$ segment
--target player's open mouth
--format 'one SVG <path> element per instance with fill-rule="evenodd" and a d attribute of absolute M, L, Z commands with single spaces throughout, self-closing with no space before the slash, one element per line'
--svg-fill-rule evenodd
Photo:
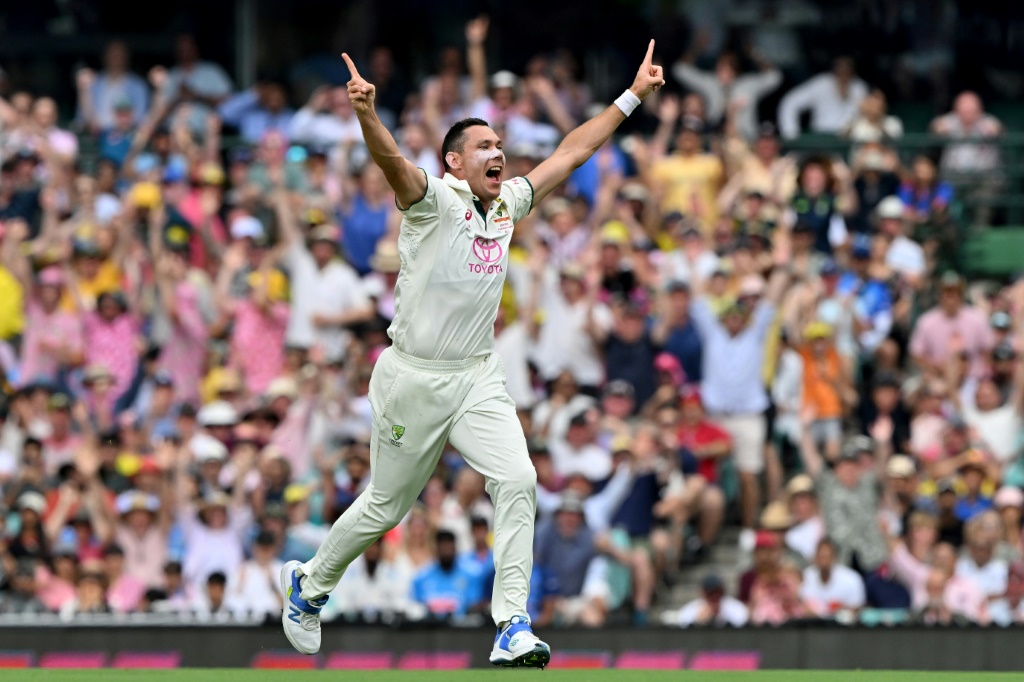
<path fill-rule="evenodd" d="M 486 177 L 490 180 L 496 182 L 500 182 L 500 179 L 502 168 L 501 166 L 496 165 L 489 168 L 485 173 Z"/>

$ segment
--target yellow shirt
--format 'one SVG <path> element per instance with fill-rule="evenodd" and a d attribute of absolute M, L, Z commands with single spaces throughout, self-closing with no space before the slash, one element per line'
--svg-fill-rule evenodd
<path fill-rule="evenodd" d="M 96 277 L 90 281 L 82 280 L 78 281 L 79 292 L 83 300 L 89 305 L 90 309 L 94 308 L 96 299 L 101 293 L 122 290 L 122 273 L 119 267 L 109 260 L 104 260 L 98 270 Z M 65 291 L 61 304 L 62 310 L 73 313 L 76 309 L 75 299 L 70 291 Z"/>
<path fill-rule="evenodd" d="M 0 265 L 0 339 L 7 340 L 20 333 L 24 327 L 24 292 L 20 283 L 9 270 Z"/>
<path fill-rule="evenodd" d="M 652 170 L 653 179 L 665 189 L 661 206 L 662 214 L 676 211 L 697 218 L 709 235 L 718 217 L 716 198 L 722 183 L 723 168 L 719 159 L 713 155 L 701 154 L 686 157 L 676 154 L 656 163 Z"/>

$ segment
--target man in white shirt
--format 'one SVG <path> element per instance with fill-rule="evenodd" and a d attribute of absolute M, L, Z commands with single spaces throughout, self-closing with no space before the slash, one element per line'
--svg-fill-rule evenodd
<path fill-rule="evenodd" d="M 749 610 L 742 602 L 725 594 L 724 584 L 717 574 L 708 574 L 701 583 L 701 596 L 683 606 L 667 623 L 687 627 L 698 625 L 702 626 L 735 627 L 743 627 L 749 621 Z"/>
<path fill-rule="evenodd" d="M 283 563 L 275 557 L 276 547 L 276 540 L 273 534 L 267 531 L 263 531 L 256 537 L 253 548 L 253 558 L 245 562 L 229 575 L 225 599 L 228 607 L 231 611 L 242 617 L 262 618 L 270 614 L 276 615 L 282 607 L 282 593 L 277 578 Z"/>
<path fill-rule="evenodd" d="M 369 546 L 362 555 L 352 562 L 331 596 L 336 598 L 325 608 L 322 616 L 325 621 L 345 616 L 360 616 L 370 620 L 391 614 L 400 616 L 408 609 L 413 575 L 411 564 L 389 560 L 384 556 L 382 540 L 378 540 Z"/>
<path fill-rule="evenodd" d="M 740 536 L 740 546 L 745 551 L 753 551 L 754 525 L 760 504 L 759 476 L 765 470 L 766 412 L 770 403 L 763 379 L 765 340 L 775 317 L 778 303 L 789 281 L 788 266 L 789 253 L 782 240 L 776 240 L 776 249 L 773 255 L 775 268 L 763 298 L 755 291 L 741 291 L 737 302 L 725 309 L 720 317 L 716 317 L 705 299 L 697 299 L 691 307 L 692 318 L 702 342 L 704 375 L 701 388 L 704 404 L 711 418 L 729 431 L 733 444 L 733 455 L 741 486 L 741 518 L 743 529 Z"/>
<path fill-rule="evenodd" d="M 161 99 L 171 105 L 188 105 L 190 113 L 188 120 L 189 128 L 196 133 L 205 130 L 207 116 L 215 111 L 215 107 L 231 94 L 232 86 L 231 80 L 220 66 L 214 63 L 201 60 L 194 36 L 183 34 L 176 38 L 177 65 L 163 74 L 158 66 L 149 76 L 161 90 Z"/>
<path fill-rule="evenodd" d="M 662 69 L 652 65 L 653 39 L 632 86 L 603 112 L 567 135 L 554 154 L 525 176 L 502 182 L 505 159 L 500 139 L 484 120 L 466 118 L 451 127 L 441 147 L 446 176 L 434 179 L 400 155 L 396 142 L 374 112 L 375 87 L 363 79 L 348 56 L 343 55 L 352 77 L 347 88 L 370 153 L 394 191 L 398 207 L 404 213 L 398 243 L 402 266 L 396 288 L 396 315 L 388 332 L 394 344 L 382 353 L 375 364 L 368 394 L 373 410 L 370 484 L 333 526 L 327 539 L 309 563 L 288 562 L 280 579 L 289 596 L 281 621 L 287 637 L 296 649 L 309 655 L 320 651 L 320 612 L 348 565 L 370 545 L 404 517 L 428 481 L 448 441 L 487 481 L 487 490 L 495 506 L 495 580 L 491 613 L 499 628 L 489 659 L 494 665 L 544 667 L 550 662 L 550 647 L 534 635 L 526 612 L 532 563 L 537 479 L 513 402 L 506 392 L 500 357 L 493 352 L 495 316 L 502 294 L 514 224 L 602 146 L 644 97 L 664 84 Z"/>
<path fill-rule="evenodd" d="M 332 88 L 321 87 L 314 91 L 306 105 L 296 112 L 289 125 L 288 135 L 293 142 L 329 148 L 339 144 L 350 144 L 364 141 L 362 131 L 345 88 L 340 86 Z"/>
<path fill-rule="evenodd" d="M 283 261 L 291 277 L 292 306 L 286 336 L 286 344 L 293 347 L 306 348 L 319 347 L 328 363 L 345 360 L 351 337 L 347 327 L 373 318 L 374 309 L 355 270 L 338 256 L 338 229 L 331 225 L 321 225 L 311 230 L 305 244 L 300 234 L 294 215 L 287 204 L 287 199 L 282 193 L 276 200 L 278 222 L 287 248 Z"/>
<path fill-rule="evenodd" d="M 595 443 L 596 418 L 590 410 L 576 415 L 571 418 L 565 439 L 555 438 L 550 439 L 549 448 L 555 472 L 562 477 L 579 473 L 592 482 L 603 481 L 612 471 L 612 458 L 609 452 Z"/>
<path fill-rule="evenodd" d="M 836 546 L 829 538 L 823 538 L 818 545 L 813 564 L 804 570 L 801 597 L 820 617 L 833 618 L 840 611 L 857 611 L 865 606 L 866 600 L 864 583 L 859 574 L 849 567 L 836 563 Z"/>
<path fill-rule="evenodd" d="M 780 131 L 785 138 L 792 139 L 800 134 L 799 116 L 808 109 L 811 113 L 810 127 L 812 132 L 837 134 L 851 124 L 858 114 L 861 102 L 868 93 L 868 86 L 855 75 L 853 60 L 842 56 L 834 62 L 833 70 L 814 77 L 787 93 L 780 102 L 778 114 Z"/>
<path fill-rule="evenodd" d="M 886 265 L 903 277 L 908 284 L 915 287 L 919 285 L 926 269 L 926 261 L 924 251 L 921 245 L 904 235 L 904 216 L 905 206 L 898 196 L 889 196 L 882 200 L 876 209 L 879 232 L 890 241 L 886 252 L 885 261 Z"/>

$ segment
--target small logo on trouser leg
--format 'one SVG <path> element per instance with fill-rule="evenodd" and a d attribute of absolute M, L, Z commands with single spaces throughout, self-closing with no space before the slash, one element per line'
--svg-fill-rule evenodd
<path fill-rule="evenodd" d="M 399 442 L 403 436 L 405 432 L 405 427 L 401 425 L 393 425 L 391 428 L 392 439 L 391 437 L 390 442 L 393 446 L 401 447 L 402 443 Z"/>

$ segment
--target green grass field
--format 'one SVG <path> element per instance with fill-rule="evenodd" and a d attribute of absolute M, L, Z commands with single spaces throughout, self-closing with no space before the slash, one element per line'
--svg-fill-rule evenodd
<path fill-rule="evenodd" d="M 1022 678 L 1019 673 L 995 673 L 863 671 L 832 671 L 676 672 L 601 670 L 504 670 L 420 671 L 287 671 L 220 669 L 188 669 L 161 671 L 131 670 L 5 670 L 0 677 L 5 682 L 90 682 L 104 680 L 143 682 L 197 682 L 201 680 L 214 680 L 218 682 L 336 682 L 342 679 L 378 682 L 468 682 L 483 679 L 494 680 L 514 678 L 535 680 L 539 682 L 589 682 L 593 680 L 615 682 L 766 682 L 1019 682 Z"/>

